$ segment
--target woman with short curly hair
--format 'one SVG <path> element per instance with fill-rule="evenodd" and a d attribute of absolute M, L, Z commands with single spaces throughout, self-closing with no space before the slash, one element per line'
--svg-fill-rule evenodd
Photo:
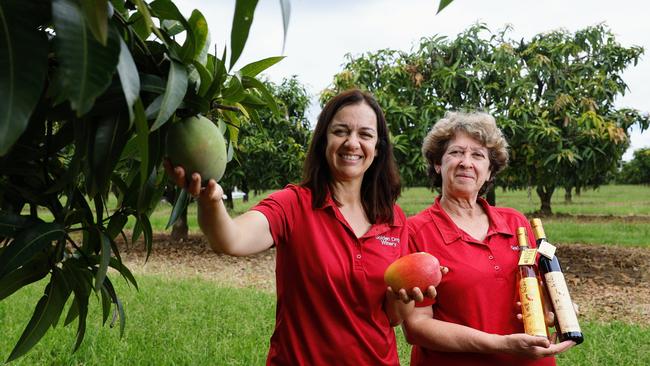
<path fill-rule="evenodd" d="M 516 279 L 519 255 L 516 229 L 523 226 L 528 234 L 530 248 L 535 246 L 533 233 L 526 217 L 514 209 L 491 206 L 480 196 L 486 192 L 499 172 L 504 169 L 508 161 L 507 143 L 493 117 L 485 113 L 464 113 L 454 112 L 447 114 L 435 124 L 424 140 L 422 151 L 428 163 L 428 172 L 434 186 L 440 188 L 440 194 L 432 205 L 413 217 L 408 218 L 410 251 L 427 252 L 436 256 L 448 272 L 437 287 L 437 302 L 432 305 L 417 307 L 405 316 L 404 327 L 407 340 L 413 344 L 411 366 L 436 365 L 555 365 L 554 355 L 575 345 L 571 340 L 556 344 L 544 337 L 525 335 L 522 321 L 518 319 L 519 310 L 516 306 L 518 290 Z"/>

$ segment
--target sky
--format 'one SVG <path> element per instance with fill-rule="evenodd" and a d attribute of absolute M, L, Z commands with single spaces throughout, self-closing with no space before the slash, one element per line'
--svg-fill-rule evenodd
<path fill-rule="evenodd" d="M 650 3 L 642 0 L 550 0 L 456 0 L 436 16 L 439 0 L 290 0 L 291 18 L 283 51 L 283 30 L 280 0 L 259 0 L 246 47 L 234 69 L 238 69 L 246 64 L 266 57 L 282 55 L 286 58 L 266 71 L 265 75 L 274 82 L 279 82 L 285 77 L 296 76 L 314 98 L 309 114 L 313 123 L 318 113 L 317 95 L 331 84 L 333 76 L 343 68 L 346 53 L 355 56 L 385 48 L 408 51 L 417 45 L 419 38 L 442 35 L 453 38 L 475 22 L 484 22 L 493 33 L 507 26 L 514 28 L 509 33 L 513 39 L 523 38 L 528 39 L 537 34 L 558 29 L 565 29 L 571 32 L 604 22 L 615 35 L 618 42 L 626 47 L 641 46 L 646 50 L 637 66 L 627 68 L 622 78 L 628 85 L 628 93 L 616 101 L 617 106 L 634 108 L 646 113 L 650 112 L 650 22 L 647 17 L 650 12 Z M 228 45 L 235 0 L 174 0 L 181 12 L 188 18 L 194 8 L 200 10 L 208 22 L 212 41 L 220 52 Z M 650 130 L 642 132 L 635 128 L 631 133 L 631 146 L 622 159 L 630 160 L 635 149 L 650 148 Z"/>

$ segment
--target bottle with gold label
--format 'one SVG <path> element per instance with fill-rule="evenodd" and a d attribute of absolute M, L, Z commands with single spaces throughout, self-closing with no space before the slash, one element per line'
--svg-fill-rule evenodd
<path fill-rule="evenodd" d="M 519 287 L 519 295 L 524 326 L 525 333 L 535 336 L 548 337 L 547 327 L 546 327 L 537 273 L 535 269 L 536 249 L 529 248 L 527 235 L 524 227 L 517 228 L 517 235 L 520 252 L 520 257 L 518 265 L 519 269 L 517 278 Z"/>
<path fill-rule="evenodd" d="M 555 247 L 547 241 L 545 233 L 540 219 L 536 218 L 531 220 L 531 225 L 536 239 L 538 250 L 540 254 L 538 265 L 544 281 L 546 290 L 549 296 L 555 316 L 556 330 L 560 341 L 571 340 L 578 344 L 582 343 L 584 339 L 570 295 L 567 284 L 558 259 L 555 253 Z"/>

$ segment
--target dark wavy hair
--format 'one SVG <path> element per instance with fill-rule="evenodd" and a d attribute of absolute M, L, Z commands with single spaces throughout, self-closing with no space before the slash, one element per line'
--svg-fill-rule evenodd
<path fill-rule="evenodd" d="M 393 207 L 400 193 L 401 187 L 400 178 L 393 154 L 393 149 L 389 139 L 389 133 L 386 121 L 382 110 L 373 96 L 358 89 L 351 89 L 340 93 L 328 101 L 319 115 L 305 161 L 301 186 L 309 188 L 312 193 L 312 207 L 317 208 L 322 207 L 333 182 L 332 177 L 325 153 L 327 142 L 327 133 L 329 125 L 337 112 L 346 106 L 364 103 L 371 107 L 377 117 L 377 128 L 378 138 L 376 155 L 371 165 L 364 174 L 361 188 L 362 204 L 370 223 L 384 222 L 393 223 Z M 336 197 L 332 196 L 335 202 L 339 204 Z"/>

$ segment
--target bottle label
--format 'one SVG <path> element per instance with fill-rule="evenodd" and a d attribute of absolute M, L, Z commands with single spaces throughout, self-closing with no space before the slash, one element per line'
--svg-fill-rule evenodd
<path fill-rule="evenodd" d="M 537 249 L 538 252 L 542 255 L 549 259 L 553 259 L 554 255 L 555 255 L 556 247 L 548 242 L 549 241 L 543 240 L 539 245 Z"/>
<path fill-rule="evenodd" d="M 581 331 L 565 279 L 563 272 L 547 272 L 544 276 L 550 299 L 552 303 L 556 318 L 560 328 L 560 332 L 564 333 L 571 332 L 581 332 Z"/>
<path fill-rule="evenodd" d="M 536 277 L 522 277 L 520 280 L 520 299 L 525 332 L 530 335 L 547 337 L 547 330 L 544 318 L 544 314 L 541 299 L 539 285 Z"/>
<path fill-rule="evenodd" d="M 521 251 L 519 260 L 518 264 L 519 266 L 532 265 L 530 266 L 535 265 L 535 262 L 537 250 L 535 249 L 527 248 L 529 249 L 524 249 Z"/>

